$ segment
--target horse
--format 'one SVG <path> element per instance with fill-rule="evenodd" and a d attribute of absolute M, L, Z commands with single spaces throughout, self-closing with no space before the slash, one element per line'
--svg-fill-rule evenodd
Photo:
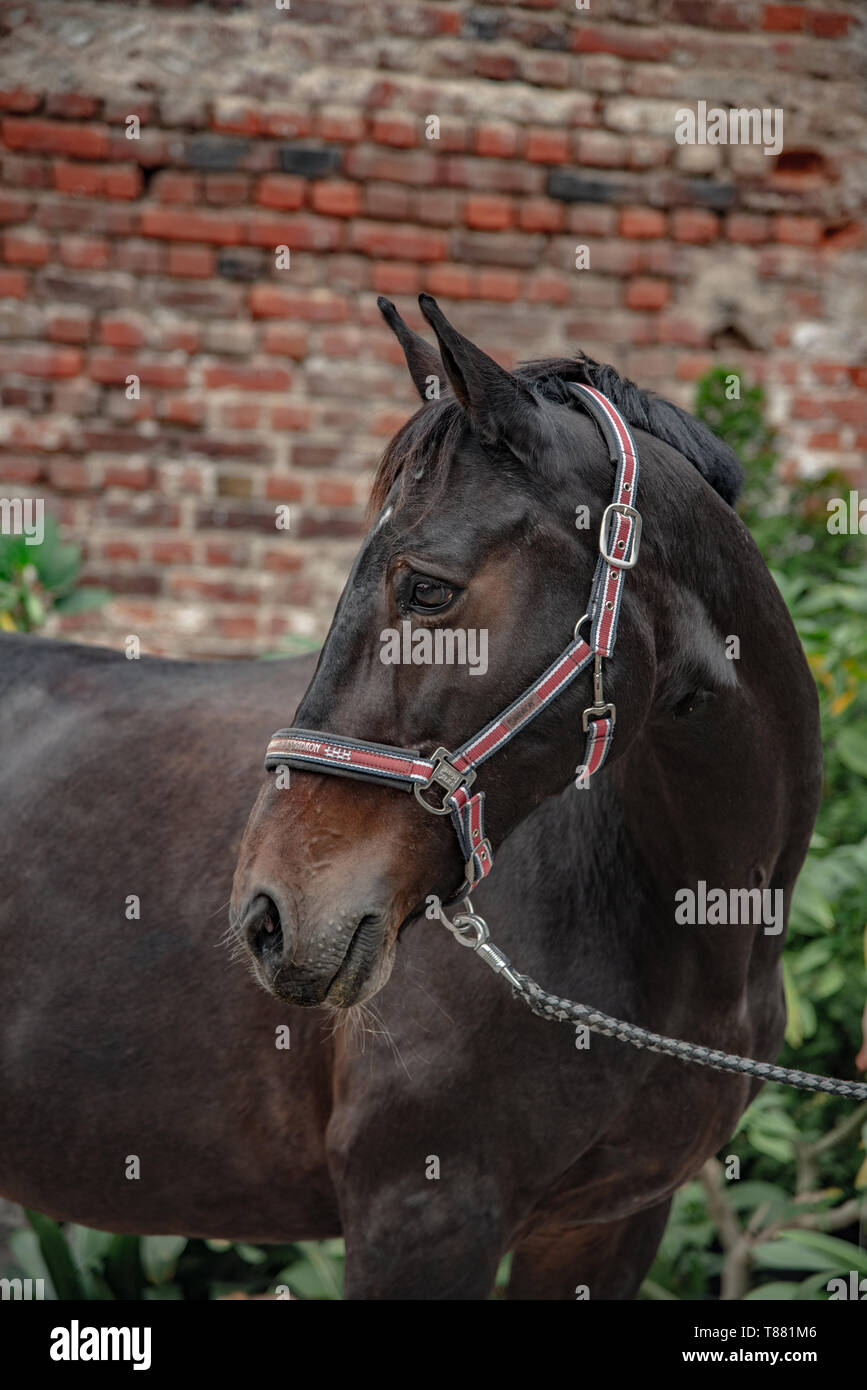
<path fill-rule="evenodd" d="M 5 635 L 0 642 L 0 772 L 3 974 L 0 980 L 1 1192 L 51 1215 L 110 1230 L 278 1242 L 344 1236 L 348 1300 L 487 1300 L 504 1254 L 512 1252 L 508 1299 L 634 1299 L 660 1243 L 673 1195 L 726 1141 L 761 1083 L 745 1075 L 723 1075 L 594 1034 L 589 1041 L 536 1016 L 429 914 L 469 871 L 449 823 L 383 782 L 331 776 L 317 766 L 261 767 L 270 733 L 287 718 L 339 752 L 357 739 L 406 750 L 448 775 L 441 757 L 515 700 L 576 634 L 599 556 L 592 533 L 612 492 L 611 454 L 580 387 L 606 398 L 632 429 L 641 468 L 641 551 L 619 598 L 619 638 L 605 666 L 605 707 L 596 700 L 588 665 L 480 770 L 493 868 L 472 885 L 472 902 L 517 966 L 548 988 L 662 1032 L 769 1061 L 783 1042 L 782 923 L 678 921 L 675 901 L 696 886 L 779 893 L 785 920 L 817 812 L 822 767 L 816 691 L 786 607 L 734 505 L 742 478 L 736 457 L 699 422 L 582 354 L 504 369 L 450 324 L 433 298 L 419 298 L 436 348 L 380 300 L 423 404 L 388 445 L 374 481 L 369 525 L 319 657 L 272 663 L 180 663 Z M 485 632 L 488 666 L 383 660 L 385 637 L 405 624 L 416 633 Z M 589 779 L 576 775 L 582 724 L 608 708 L 613 730 L 606 764 Z M 219 940 L 228 899 L 230 954 Z"/>

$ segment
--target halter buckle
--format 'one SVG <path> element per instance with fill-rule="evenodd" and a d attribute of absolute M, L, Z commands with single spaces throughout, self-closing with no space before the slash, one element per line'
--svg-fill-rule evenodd
<path fill-rule="evenodd" d="M 452 755 L 449 750 L 440 747 L 435 750 L 430 759 L 435 765 L 426 782 L 413 784 L 413 792 L 418 803 L 432 814 L 439 815 L 451 815 L 451 809 L 443 804 L 438 808 L 423 798 L 421 793 L 435 783 L 445 790 L 444 801 L 456 791 L 460 786 L 469 787 L 476 778 L 476 772 L 473 768 L 461 773 L 450 761 Z"/>
<path fill-rule="evenodd" d="M 634 566 L 638 557 L 642 526 L 641 514 L 632 506 L 619 502 L 612 502 L 605 509 L 600 527 L 599 542 L 599 550 L 604 562 L 620 569 L 628 569 Z M 608 552 L 607 545 L 609 519 L 612 512 L 626 517 L 633 522 L 633 531 L 631 536 L 628 555 L 624 558 L 615 557 Z"/>

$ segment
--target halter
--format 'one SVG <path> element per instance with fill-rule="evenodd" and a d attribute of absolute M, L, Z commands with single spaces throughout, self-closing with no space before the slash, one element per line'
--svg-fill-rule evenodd
<path fill-rule="evenodd" d="M 625 571 L 633 567 L 638 557 L 642 521 L 635 504 L 639 464 L 630 432 L 622 416 L 601 392 L 585 384 L 569 383 L 601 430 L 615 471 L 614 494 L 601 519 L 598 556 L 586 612 L 574 626 L 572 641 L 546 671 L 500 714 L 453 753 L 440 746 L 428 758 L 418 752 L 334 734 L 293 728 L 279 730 L 270 739 L 265 760 L 266 769 L 275 770 L 281 766 L 326 772 L 412 791 L 420 806 L 434 815 L 451 817 L 464 863 L 464 880 L 451 901 L 465 898 L 492 867 L 492 850 L 484 829 L 484 790 L 469 794 L 480 766 L 540 714 L 593 662 L 593 703 L 583 711 L 582 728 L 586 735 L 583 775 L 589 778 L 601 768 L 610 747 L 616 718 L 615 705 L 603 697 L 602 661 L 612 654 L 616 639 Z M 584 622 L 591 624 L 588 641 L 578 635 Z M 428 799 L 426 794 L 443 795 L 438 805 Z"/>

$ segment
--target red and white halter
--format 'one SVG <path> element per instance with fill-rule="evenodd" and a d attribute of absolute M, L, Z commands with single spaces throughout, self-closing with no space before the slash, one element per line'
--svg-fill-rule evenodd
<path fill-rule="evenodd" d="M 631 435 L 623 417 L 604 395 L 588 385 L 569 383 L 600 427 L 616 471 L 614 494 L 601 519 L 598 557 L 586 613 L 575 625 L 573 639 L 554 663 L 503 712 L 453 753 L 441 747 L 427 758 L 420 753 L 335 734 L 294 728 L 278 730 L 270 739 L 264 764 L 269 771 L 284 766 L 352 777 L 413 791 L 420 805 L 435 815 L 451 815 L 464 864 L 465 879 L 453 900 L 464 898 L 492 868 L 492 850 L 484 831 L 484 791 L 469 792 L 480 766 L 535 718 L 593 661 L 593 703 L 583 711 L 582 726 L 587 736 L 582 775 L 589 778 L 601 768 L 610 746 L 616 715 L 614 704 L 603 699 L 602 661 L 614 651 L 625 572 L 637 561 L 642 523 L 635 506 L 639 465 Z M 438 786 L 445 794 L 440 805 L 431 804 L 422 793 Z M 579 628 L 589 620 L 589 641 L 579 637 Z"/>

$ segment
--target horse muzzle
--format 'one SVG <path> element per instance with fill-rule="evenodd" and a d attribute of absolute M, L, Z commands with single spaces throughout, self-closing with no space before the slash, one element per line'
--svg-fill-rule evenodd
<path fill-rule="evenodd" d="M 253 894 L 235 921 L 235 930 L 253 963 L 256 976 L 265 989 L 283 1002 L 309 1008 L 325 1004 L 348 1008 L 377 992 L 390 974 L 390 953 L 387 948 L 389 914 L 375 910 L 347 912 L 310 932 L 293 916 L 275 891 L 262 888 Z"/>

